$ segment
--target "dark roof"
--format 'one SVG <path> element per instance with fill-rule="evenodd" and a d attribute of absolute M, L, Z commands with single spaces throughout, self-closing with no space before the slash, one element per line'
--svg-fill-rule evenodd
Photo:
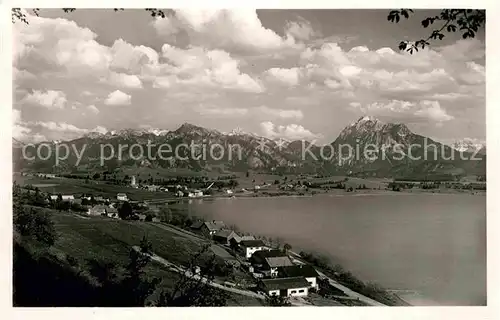
<path fill-rule="evenodd" d="M 232 230 L 218 230 L 214 235 L 215 237 L 228 238 L 232 235 L 236 235 L 234 231 Z"/>
<path fill-rule="evenodd" d="M 285 278 L 265 279 L 261 280 L 264 287 L 268 290 L 280 290 L 285 289 L 304 288 L 308 288 L 310 285 L 308 281 L 303 277 L 292 277 L 290 278 Z"/>
<path fill-rule="evenodd" d="M 278 268 L 278 273 L 280 276 L 287 277 L 300 277 L 300 276 L 308 278 L 311 277 L 318 277 L 318 274 L 314 267 L 310 265 L 296 265 L 292 266 L 286 266 Z"/>
<path fill-rule="evenodd" d="M 263 261 L 265 258 L 276 257 L 287 257 L 287 254 L 286 254 L 280 250 L 260 250 L 262 251 L 258 251 L 253 254 L 253 257 L 262 259 Z"/>
<path fill-rule="evenodd" d="M 204 225 L 211 231 L 217 231 L 225 227 L 225 225 L 223 221 L 208 221 L 210 222 L 205 222 Z"/>
<path fill-rule="evenodd" d="M 277 267 L 291 266 L 295 265 L 293 263 L 288 256 L 282 256 L 278 257 L 271 257 L 265 258 L 267 265 L 272 268 Z"/>
<path fill-rule="evenodd" d="M 198 221 L 194 222 L 191 226 L 192 229 L 200 229 L 201 227 L 204 223 L 203 221 Z"/>
<path fill-rule="evenodd" d="M 264 242 L 261 240 L 242 240 L 240 243 L 240 245 L 247 247 L 260 247 L 265 246 Z"/>

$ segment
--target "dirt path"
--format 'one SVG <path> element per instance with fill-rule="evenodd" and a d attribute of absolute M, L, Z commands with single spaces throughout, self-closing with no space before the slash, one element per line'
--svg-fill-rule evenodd
<path fill-rule="evenodd" d="M 254 298 L 265 300 L 265 296 L 256 293 L 251 291 L 239 289 L 222 285 L 213 281 L 211 281 L 206 278 L 193 273 L 181 266 L 176 265 L 161 257 L 153 253 L 150 255 L 152 260 L 162 264 L 170 269 L 170 270 L 184 275 L 195 280 L 201 280 L 201 282 L 206 283 L 211 286 L 222 290 Z M 137 246 L 133 246 L 133 249 L 138 251 L 141 249 Z"/>
<path fill-rule="evenodd" d="M 320 277 L 327 279 L 330 285 L 344 292 L 348 296 L 359 300 L 371 306 L 387 306 L 377 301 L 352 290 L 345 286 L 330 278 L 316 268 L 315 268 Z M 288 252 L 297 258 L 293 258 L 293 262 L 301 264 L 306 264 L 300 259 L 300 255 L 294 252 L 290 251 Z"/>

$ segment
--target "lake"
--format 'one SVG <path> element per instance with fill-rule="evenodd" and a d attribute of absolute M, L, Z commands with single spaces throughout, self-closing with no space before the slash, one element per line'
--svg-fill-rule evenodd
<path fill-rule="evenodd" d="M 266 236 L 278 237 L 291 244 L 294 251 L 307 250 L 316 251 L 328 256 L 364 281 L 373 281 L 389 289 L 416 291 L 400 295 L 414 305 L 486 305 L 486 197 L 482 195 L 408 194 L 388 194 L 386 195 L 322 196 L 294 198 L 247 198 L 208 200 L 192 200 L 188 206 L 190 214 L 211 219 L 223 220 L 227 225 L 235 225 L 243 231 Z"/>

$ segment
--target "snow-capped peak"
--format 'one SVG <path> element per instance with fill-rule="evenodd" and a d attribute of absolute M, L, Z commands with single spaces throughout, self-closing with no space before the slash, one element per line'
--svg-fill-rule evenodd
<path fill-rule="evenodd" d="M 359 119 L 358 118 L 358 122 L 373 121 L 378 121 L 375 117 L 366 115 L 364 116 Z"/>

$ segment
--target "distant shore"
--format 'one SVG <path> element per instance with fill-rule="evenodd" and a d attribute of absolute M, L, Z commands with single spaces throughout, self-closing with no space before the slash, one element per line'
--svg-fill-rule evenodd
<path fill-rule="evenodd" d="M 487 195 L 485 191 L 480 191 L 468 192 L 450 189 L 451 190 L 441 190 L 437 192 L 419 190 L 414 192 L 404 191 L 399 191 L 399 192 L 387 190 L 359 190 L 355 192 L 330 192 L 332 191 L 304 194 L 279 194 L 275 195 L 271 194 L 256 193 L 246 194 L 236 194 L 231 196 L 225 195 L 218 195 L 188 198 L 184 197 L 176 198 L 158 199 L 153 202 L 174 202 L 188 200 L 223 200 L 244 199 L 277 198 L 301 198 L 324 197 L 348 197 L 371 196 L 397 196 L 428 195 L 464 195 L 473 196 L 471 195 L 483 196 Z"/>

